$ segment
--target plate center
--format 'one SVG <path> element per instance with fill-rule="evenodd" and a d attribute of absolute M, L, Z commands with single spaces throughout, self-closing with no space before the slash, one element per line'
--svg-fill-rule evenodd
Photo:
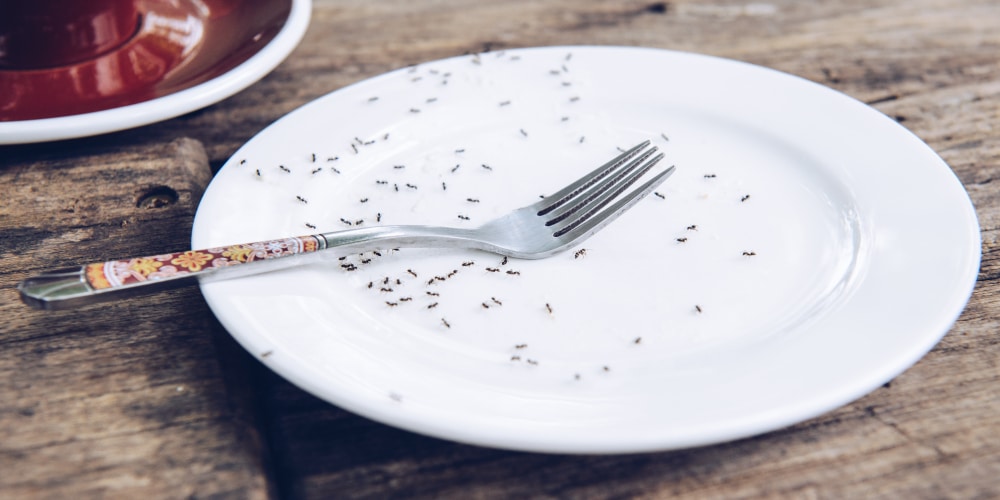
<path fill-rule="evenodd" d="M 422 224 L 473 227 L 553 191 L 640 138 L 652 137 L 678 171 L 655 193 L 602 232 L 563 255 L 536 261 L 509 259 L 487 253 L 458 250 L 380 249 L 311 268 L 302 277 L 329 291 L 333 305 L 328 321 L 353 321 L 362 337 L 374 332 L 390 344 L 494 363 L 535 362 L 562 367 L 557 379 L 580 370 L 610 365 L 655 363 L 684 357 L 697 358 L 790 332 L 833 306 L 848 288 L 860 257 L 860 226 L 850 193 L 821 161 L 751 127 L 674 107 L 655 113 L 620 103 L 610 112 L 581 113 L 575 117 L 579 130 L 592 129 L 599 123 L 624 123 L 630 126 L 602 126 L 602 134 L 580 143 L 577 130 L 558 127 L 521 127 L 529 118 L 517 113 L 459 129 L 425 127 L 422 121 L 404 121 L 356 138 L 350 150 L 319 152 L 316 164 L 327 169 L 316 174 L 310 154 L 283 165 L 294 173 L 277 177 L 284 190 L 312 201 L 285 212 L 289 228 L 324 220 L 326 230 L 370 224 Z M 450 117 L 448 123 L 470 123 Z"/>

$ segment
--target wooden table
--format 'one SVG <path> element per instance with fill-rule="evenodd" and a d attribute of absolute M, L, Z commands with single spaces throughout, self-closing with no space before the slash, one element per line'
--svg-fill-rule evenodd
<path fill-rule="evenodd" d="M 301 45 L 277 70 L 244 92 L 204 110 L 158 124 L 100 137 L 0 149 L 0 497 L 307 497 L 689 497 L 980 498 L 1000 496 L 1000 299 L 1000 183 L 994 181 L 1000 173 L 1000 4 L 993 0 L 848 0 L 837 2 L 625 1 L 316 0 L 311 27 Z M 571 44 L 639 45 L 699 52 L 760 64 L 820 82 L 866 102 L 907 126 L 948 161 L 971 195 L 982 225 L 983 259 L 978 285 L 964 314 L 938 346 L 912 369 L 865 397 L 818 418 L 759 437 L 698 449 L 624 456 L 556 456 L 491 450 L 428 438 L 374 423 L 318 400 L 277 377 L 237 346 L 216 322 L 196 288 L 65 312 L 43 313 L 21 306 L 13 286 L 32 272 L 86 261 L 186 248 L 196 205 L 212 175 L 235 149 L 275 119 L 314 98 L 370 76 L 415 63 L 470 52 L 528 46 Z"/>

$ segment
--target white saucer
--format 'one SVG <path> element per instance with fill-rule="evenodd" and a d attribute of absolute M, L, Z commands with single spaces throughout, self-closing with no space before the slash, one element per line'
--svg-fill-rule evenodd
<path fill-rule="evenodd" d="M 365 225 L 411 223 L 471 226 L 533 201 L 639 141 L 651 138 L 678 170 L 658 191 L 580 247 L 549 259 L 525 262 L 472 251 L 389 249 L 248 279 L 203 283 L 203 294 L 222 323 L 246 349 L 285 378 L 327 401 L 375 420 L 429 435 L 486 446 L 543 452 L 612 453 L 675 449 L 746 437 L 803 421 L 856 399 L 896 376 L 931 349 L 961 313 L 977 279 L 981 235 L 970 199 L 948 166 L 914 135 L 881 113 L 833 90 L 790 75 L 730 60 L 661 50 L 612 47 L 549 47 L 458 57 L 400 70 L 336 91 L 286 116 L 251 140 L 222 168 L 202 199 L 193 230 L 194 249 Z"/>

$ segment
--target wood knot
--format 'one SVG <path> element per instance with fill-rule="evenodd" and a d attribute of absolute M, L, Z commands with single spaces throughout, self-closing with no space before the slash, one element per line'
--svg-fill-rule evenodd
<path fill-rule="evenodd" d="M 165 186 L 153 186 L 144 193 L 140 195 L 136 204 L 137 208 L 150 209 L 156 209 L 168 206 L 177 202 L 179 198 L 178 193 L 172 188 Z"/>
<path fill-rule="evenodd" d="M 658 2 L 647 5 L 644 10 L 649 13 L 660 14 L 666 14 L 669 9 L 669 4 L 666 2 Z"/>

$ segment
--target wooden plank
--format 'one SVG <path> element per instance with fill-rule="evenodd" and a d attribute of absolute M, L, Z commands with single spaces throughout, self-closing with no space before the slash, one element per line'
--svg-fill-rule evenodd
<path fill-rule="evenodd" d="M 91 141 L 0 149 L 4 162 L 0 174 L 0 310 L 0 450 L 0 496 L 7 498 L 105 496 L 133 498 L 228 494 L 243 498 L 265 498 L 268 490 L 261 439 L 244 394 L 227 389 L 226 377 L 243 369 L 230 340 L 219 335 L 220 330 L 196 288 L 69 311 L 35 312 L 20 303 L 14 285 L 33 272 L 116 257 L 153 254 L 187 247 L 195 208 L 211 176 L 203 146 L 192 139 L 179 139 L 154 147 L 104 147 Z"/>
<path fill-rule="evenodd" d="M 471 0 L 427 3 L 398 1 L 376 2 L 319 0 L 307 41 L 263 89 L 294 73 L 301 84 L 290 98 L 297 103 L 356 80 L 413 63 L 474 51 L 524 46 L 586 44 L 639 45 L 693 51 L 753 62 L 811 79 L 872 104 L 914 131 L 944 157 L 970 192 L 983 225 L 984 257 L 980 280 L 966 313 L 933 352 L 890 384 L 852 404 L 805 423 L 756 438 L 699 449 L 618 457 L 571 457 L 506 452 L 450 443 L 393 429 L 350 414 L 311 397 L 273 375 L 265 373 L 266 413 L 281 494 L 290 498 L 407 496 L 416 498 L 571 497 L 688 497 L 963 498 L 1000 496 L 1000 456 L 997 389 L 1000 348 L 995 336 L 1000 320 L 998 238 L 1000 195 L 993 182 L 1000 164 L 1000 144 L 995 129 L 1000 108 L 1000 33 L 990 20 L 1000 19 L 1000 7 L 995 2 L 947 0 L 814 2 L 572 1 L 486 3 Z"/>

